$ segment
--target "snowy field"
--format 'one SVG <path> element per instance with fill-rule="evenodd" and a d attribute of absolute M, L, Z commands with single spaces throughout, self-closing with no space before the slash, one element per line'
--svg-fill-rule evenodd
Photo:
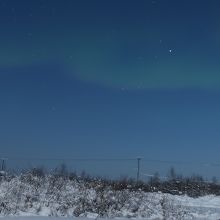
<path fill-rule="evenodd" d="M 182 218 L 175 218 L 178 219 L 184 219 L 188 220 L 192 219 L 199 220 L 220 220 L 220 198 L 210 197 L 206 197 L 199 199 L 190 199 L 186 197 L 184 198 L 179 199 L 188 203 L 187 205 L 191 210 L 191 214 L 186 216 Z M 158 212 L 158 216 L 151 217 L 147 218 L 145 217 L 127 218 L 123 217 L 109 218 L 99 218 L 97 215 L 93 214 L 88 215 L 88 217 L 59 217 L 37 216 L 31 216 L 34 214 L 30 213 L 21 213 L 22 216 L 16 216 L 0 217 L 3 220 L 89 220 L 93 219 L 114 220 L 120 220 L 137 219 L 141 219 L 157 220 L 164 219 Z M 170 219 L 168 218 L 164 218 L 168 220 Z"/>
<path fill-rule="evenodd" d="M 211 195 L 194 198 L 184 195 L 174 195 L 156 192 L 145 192 L 140 190 L 132 191 L 127 189 L 119 190 L 113 190 L 108 184 L 106 187 L 102 181 L 89 182 L 76 179 L 71 180 L 60 177 L 50 176 L 38 177 L 31 174 L 27 174 L 3 179 L 0 183 L 0 217 L 5 220 L 19 220 L 24 219 L 29 220 L 60 219 L 65 218 L 65 220 L 70 219 L 80 220 L 91 219 L 137 219 L 162 220 L 166 219 L 170 220 L 195 219 L 220 220 L 220 196 Z"/>
<path fill-rule="evenodd" d="M 182 196 L 184 197 L 178 196 L 174 196 L 176 201 L 180 202 L 180 205 L 181 203 L 184 209 L 185 207 L 187 211 L 188 209 L 189 214 L 187 218 L 187 216 L 183 219 L 187 219 L 191 216 L 192 219 L 198 219 L 217 220 L 219 219 L 220 220 L 220 197 L 219 197 L 211 195 L 210 196 L 206 196 L 198 198 L 191 198 L 187 196 Z"/>
<path fill-rule="evenodd" d="M 186 211 L 186 215 L 178 215 L 178 211 L 176 217 L 169 218 L 169 214 L 166 219 L 191 219 L 206 220 L 204 219 L 211 220 L 216 220 L 220 219 L 220 197 L 214 196 L 206 196 L 198 198 L 191 198 L 187 196 L 175 196 L 162 194 L 158 193 L 159 194 L 153 194 L 154 198 L 158 198 L 165 195 L 168 202 L 167 209 L 180 209 Z M 94 213 L 86 213 L 86 217 L 50 217 L 47 216 L 50 215 L 50 210 L 44 208 L 37 216 L 36 213 L 30 212 L 20 212 L 17 217 L 12 215 L 5 217 L 1 217 L 2 219 L 7 220 L 48 220 L 46 219 L 53 220 L 63 220 L 61 219 L 70 220 L 68 219 L 75 220 L 103 219 L 98 217 L 98 214 Z M 143 217 L 139 216 L 135 217 L 124 217 L 106 218 L 110 220 L 115 219 L 125 220 L 128 219 L 147 219 L 151 220 L 155 219 L 156 220 L 163 219 L 160 208 L 156 207 L 155 208 L 153 215 L 149 217 Z M 123 216 L 129 216 L 129 211 L 124 210 Z M 173 210 L 171 210 L 165 210 L 169 212 Z"/>

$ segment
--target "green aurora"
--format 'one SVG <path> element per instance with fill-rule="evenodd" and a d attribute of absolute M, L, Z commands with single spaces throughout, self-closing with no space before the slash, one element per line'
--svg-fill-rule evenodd
<path fill-rule="evenodd" d="M 190 16 L 187 21 L 184 17 L 180 17 L 178 21 L 172 21 L 172 16 L 167 18 L 162 16 L 159 21 L 152 21 L 157 15 L 148 15 L 143 12 L 143 16 L 144 22 L 139 18 L 135 20 L 132 16 L 125 18 L 120 17 L 111 23 L 107 19 L 109 16 L 104 17 L 103 24 L 99 19 L 102 15 L 97 15 L 96 20 L 87 24 L 89 17 L 80 23 L 77 19 L 84 16 L 87 13 L 74 17 L 71 13 L 71 9 L 64 15 L 57 16 L 55 11 L 50 17 L 46 16 L 48 12 L 41 13 L 37 7 L 36 12 L 37 16 L 29 18 L 32 21 L 18 19 L 17 24 L 5 23 L 5 32 L 0 37 L 1 46 L 0 55 L 0 67 L 3 68 L 11 67 L 22 68 L 33 65 L 41 65 L 47 63 L 60 65 L 65 69 L 65 73 L 70 75 L 77 79 L 106 86 L 129 89 L 178 89 L 187 88 L 210 89 L 216 89 L 220 87 L 220 64 L 218 61 L 220 54 L 219 28 L 218 22 L 210 27 L 213 35 L 209 36 L 205 28 L 197 26 L 208 18 L 212 20 L 220 17 L 218 14 L 210 18 L 208 14 L 196 22 L 192 21 Z M 192 39 L 189 38 L 193 33 L 194 35 Z M 62 13 L 62 8 L 57 12 Z M 68 8 L 64 5 L 65 10 Z"/>

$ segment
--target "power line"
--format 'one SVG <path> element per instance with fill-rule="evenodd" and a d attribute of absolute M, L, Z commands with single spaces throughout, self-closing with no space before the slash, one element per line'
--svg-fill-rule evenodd
<path fill-rule="evenodd" d="M 116 161 L 120 162 L 125 161 L 137 161 L 137 158 L 73 158 L 55 157 L 29 157 L 31 158 L 25 157 L 7 157 L 7 160 L 16 161 L 74 161 L 85 162 L 94 161 L 101 162 Z M 209 162 L 205 161 L 201 162 L 191 161 L 181 161 L 169 160 L 165 160 L 146 158 L 141 158 L 141 161 L 146 162 L 160 163 L 175 164 L 188 164 L 206 166 L 214 166 L 212 167 L 220 166 L 220 162 Z"/>
<path fill-rule="evenodd" d="M 27 161 L 34 160 L 53 161 L 133 161 L 137 159 L 135 158 L 44 158 L 36 157 L 32 158 L 31 156 L 31 158 L 21 157 L 12 157 L 7 159 L 12 160 L 23 160 Z"/>

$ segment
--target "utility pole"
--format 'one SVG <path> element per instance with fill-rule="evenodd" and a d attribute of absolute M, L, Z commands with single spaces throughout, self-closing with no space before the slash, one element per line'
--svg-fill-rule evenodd
<path fill-rule="evenodd" d="M 5 158 L 1 158 L 1 171 L 5 171 L 5 161 L 6 159 Z"/>
<path fill-rule="evenodd" d="M 137 159 L 137 184 L 139 182 L 140 176 L 140 162 L 141 158 L 139 156 Z"/>

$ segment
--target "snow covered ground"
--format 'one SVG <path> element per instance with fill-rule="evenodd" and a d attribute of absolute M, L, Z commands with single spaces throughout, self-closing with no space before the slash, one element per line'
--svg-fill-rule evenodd
<path fill-rule="evenodd" d="M 210 196 L 205 196 L 198 198 L 191 198 L 187 196 L 175 196 L 175 200 L 180 202 L 184 208 L 185 207 L 187 211 L 188 209 L 189 214 L 192 218 L 193 219 L 199 219 L 216 220 L 220 219 L 220 197 L 219 197 L 212 195 L 208 195 Z"/>
<path fill-rule="evenodd" d="M 170 220 L 195 219 L 220 220 L 220 196 L 211 195 L 195 198 L 184 195 L 174 195 L 156 192 L 145 192 L 140 190 L 132 191 L 127 189 L 119 190 L 114 190 L 108 186 L 104 186 L 102 182 L 90 182 L 75 180 L 70 180 L 52 176 L 38 177 L 31 175 L 23 175 L 0 181 L 0 217 L 6 220 L 19 220 L 23 219 L 30 220 L 41 220 L 48 219 L 49 215 L 51 220 L 65 217 L 65 220 L 69 219 L 82 220 L 95 218 L 120 219 L 144 219 L 155 220 L 166 219 Z"/>
<path fill-rule="evenodd" d="M 199 220 L 219 220 L 220 218 L 220 206 L 216 207 L 214 203 L 219 201 L 220 199 L 213 199 L 211 200 L 215 200 L 212 207 L 212 204 L 208 202 L 209 198 L 201 198 L 201 200 L 197 199 L 197 201 L 187 201 L 189 202 L 189 207 L 191 207 L 191 215 L 188 215 L 183 218 L 176 218 L 179 219 L 184 219 L 188 220 L 192 219 Z M 83 220 L 98 219 L 102 220 L 102 218 L 98 218 L 96 215 L 92 214 L 90 216 L 86 217 L 58 217 L 38 216 L 32 216 L 32 213 L 23 213 L 23 215 L 21 216 L 13 216 L 1 217 L 2 220 Z M 160 215 L 156 216 L 147 218 L 146 217 L 142 218 L 126 218 L 122 217 L 112 218 L 108 218 L 108 220 L 120 220 L 137 219 L 141 219 L 157 220 L 164 219 Z M 188 197 L 183 200 L 188 200 Z M 103 220 L 106 220 L 106 218 L 103 218 Z M 169 220 L 169 217 L 165 219 Z M 192 205 L 194 204 L 195 206 Z"/>
<path fill-rule="evenodd" d="M 216 220 L 220 219 L 220 197 L 214 196 L 215 195 L 206 196 L 198 198 L 191 198 L 187 196 L 175 196 L 157 193 L 157 194 L 154 193 L 152 198 L 157 199 L 163 197 L 165 198 L 167 204 L 165 204 L 165 209 L 167 208 L 164 213 L 167 211 L 167 218 L 165 219 L 175 219 L 172 215 L 171 218 L 169 218 L 169 212 L 173 212 L 172 208 L 177 210 L 180 209 L 183 211 L 180 216 L 178 211 L 176 212 L 176 219 L 188 219 L 203 220 L 207 219 L 208 220 Z M 50 209 L 44 208 L 37 214 L 29 210 L 28 212 L 24 212 L 20 211 L 16 216 L 12 215 L 5 217 L 1 217 L 2 219 L 7 220 L 47 220 L 50 213 Z M 116 219 L 124 220 L 129 219 L 147 219 L 151 220 L 155 219 L 156 220 L 163 219 L 163 216 L 161 214 L 161 210 L 159 207 L 155 207 L 154 213 L 152 213 L 152 216 L 146 217 L 142 216 L 132 217 L 133 216 L 128 217 L 124 217 L 108 218 L 109 220 Z M 61 220 L 65 218 L 65 220 L 77 220 L 100 219 L 96 213 L 86 213 L 87 217 L 58 217 L 60 218 L 50 216 L 48 220 Z M 129 210 L 122 210 L 124 216 L 129 216 Z M 186 214 L 183 214 L 185 210 Z"/>

